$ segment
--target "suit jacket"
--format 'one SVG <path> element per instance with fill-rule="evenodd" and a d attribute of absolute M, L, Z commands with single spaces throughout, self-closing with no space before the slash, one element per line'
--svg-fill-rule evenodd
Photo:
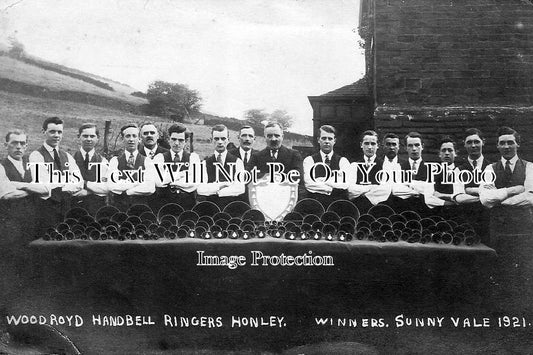
<path fill-rule="evenodd" d="M 291 170 L 295 170 L 299 171 L 300 175 L 300 183 L 303 184 L 303 160 L 300 153 L 297 151 L 286 147 L 282 145 L 278 150 L 277 159 L 273 160 L 271 156 L 271 149 L 267 147 L 263 150 L 259 152 L 255 155 L 256 160 L 256 164 L 261 174 L 265 174 L 269 172 L 269 168 L 267 163 L 272 162 L 277 162 L 283 164 L 283 172 L 286 173 Z"/>
<path fill-rule="evenodd" d="M 244 166 L 245 170 L 250 171 L 253 167 L 257 165 L 256 159 L 256 155 L 260 152 L 258 150 L 252 149 L 250 155 L 249 153 L 248 161 Z M 234 156 L 241 159 L 244 163 L 244 156 L 241 156 L 239 147 L 237 147 L 233 149 L 229 149 L 228 152 L 229 153 Z"/>
<path fill-rule="evenodd" d="M 155 152 L 155 154 L 154 156 L 161 153 L 162 154 L 169 151 L 170 150 L 163 147 L 159 144 Z M 146 156 L 145 150 L 144 149 L 144 145 L 143 147 L 142 142 L 138 147 L 138 151 L 141 155 Z"/>

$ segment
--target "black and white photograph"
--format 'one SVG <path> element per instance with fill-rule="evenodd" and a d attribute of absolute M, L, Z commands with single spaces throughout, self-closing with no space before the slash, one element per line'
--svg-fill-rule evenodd
<path fill-rule="evenodd" d="M 0 354 L 19 355 L 54 354 L 306 354 L 532 354 L 533 346 L 533 0 L 0 0 L 0 215 Z"/>

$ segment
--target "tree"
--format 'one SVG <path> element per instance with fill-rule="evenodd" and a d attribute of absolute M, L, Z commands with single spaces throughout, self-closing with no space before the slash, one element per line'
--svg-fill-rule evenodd
<path fill-rule="evenodd" d="M 9 55 L 12 57 L 16 58 L 20 58 L 24 57 L 25 53 L 25 49 L 24 45 L 20 42 L 13 36 L 12 36 L 8 38 L 8 40 L 10 44 Z"/>
<path fill-rule="evenodd" d="M 259 127 L 263 126 L 263 121 L 268 121 L 269 117 L 269 114 L 262 109 L 250 109 L 244 112 L 244 117 L 248 123 L 252 126 L 259 126 Z"/>
<path fill-rule="evenodd" d="M 187 85 L 176 83 L 172 83 L 161 81 L 155 81 L 149 85 L 146 95 L 149 102 L 147 109 L 147 113 L 151 115 L 166 116 L 170 116 L 172 115 L 181 118 L 187 117 L 192 113 L 199 112 L 202 99 L 198 91 L 190 89 Z"/>
<path fill-rule="evenodd" d="M 253 126 L 257 126 L 262 127 L 266 121 L 274 121 L 279 123 L 282 127 L 285 130 L 291 127 L 293 123 L 293 117 L 288 114 L 287 111 L 278 109 L 274 111 L 270 114 L 263 109 L 250 109 L 244 112 L 244 117 L 249 124 Z"/>
<path fill-rule="evenodd" d="M 278 122 L 283 128 L 285 130 L 286 130 L 292 126 L 293 122 L 293 117 L 289 115 L 287 111 L 278 109 L 273 112 L 270 116 L 270 120 Z"/>

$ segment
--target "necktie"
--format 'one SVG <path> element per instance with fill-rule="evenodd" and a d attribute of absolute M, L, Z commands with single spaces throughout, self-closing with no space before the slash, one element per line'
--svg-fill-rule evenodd
<path fill-rule="evenodd" d="M 87 151 L 85 155 L 84 164 L 85 170 L 88 170 L 89 162 L 89 155 Z"/>
<path fill-rule="evenodd" d="M 221 164 L 223 163 L 222 160 L 222 155 L 219 153 L 217 157 L 217 162 Z"/>
<path fill-rule="evenodd" d="M 411 170 L 416 173 L 416 172 L 417 168 L 416 170 L 417 165 L 416 161 L 413 161 L 412 165 Z"/>
<path fill-rule="evenodd" d="M 244 161 L 244 165 L 247 165 L 248 161 L 248 152 L 245 152 Z"/>
<path fill-rule="evenodd" d="M 135 166 L 135 162 L 134 155 L 135 154 L 131 153 L 127 162 L 127 166 L 128 168 L 133 170 Z"/>
<path fill-rule="evenodd" d="M 54 159 L 54 169 L 57 170 L 61 170 L 61 164 L 59 156 L 57 151 L 54 147 L 53 151 Z"/>
<path fill-rule="evenodd" d="M 513 174 L 512 173 L 510 166 L 510 160 L 506 160 L 505 167 L 505 172 L 508 177 L 509 177 Z"/>
<path fill-rule="evenodd" d="M 366 160 L 365 158 L 366 162 L 365 166 L 368 168 L 370 165 L 370 159 L 366 158 Z"/>
<path fill-rule="evenodd" d="M 277 151 L 273 149 L 272 151 L 271 149 L 271 156 L 273 160 L 276 160 L 277 158 L 277 153 L 276 155 Z"/>
<path fill-rule="evenodd" d="M 174 156 L 173 162 L 176 163 L 180 162 L 181 160 L 179 156 L 180 155 L 176 153 Z"/>
<path fill-rule="evenodd" d="M 330 164 L 330 160 L 328 155 L 326 155 L 324 162 L 325 164 L 329 166 Z"/>
<path fill-rule="evenodd" d="M 155 153 L 152 149 L 149 154 L 150 159 L 153 159 L 155 154 Z"/>
<path fill-rule="evenodd" d="M 473 160 L 472 163 L 474 169 L 476 169 L 477 165 L 477 160 Z"/>

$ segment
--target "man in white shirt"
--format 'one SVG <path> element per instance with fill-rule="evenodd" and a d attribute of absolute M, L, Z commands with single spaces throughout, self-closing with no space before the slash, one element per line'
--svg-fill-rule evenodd
<path fill-rule="evenodd" d="M 157 127 L 151 122 L 146 122 L 141 125 L 140 129 L 140 133 L 141 143 L 139 146 L 139 153 L 144 156 L 149 158 L 149 159 L 153 160 L 156 155 L 164 153 L 169 150 L 158 144 L 160 136 Z"/>
<path fill-rule="evenodd" d="M 486 207 L 491 208 L 495 206 L 531 206 L 533 199 L 533 164 L 518 157 L 517 152 L 520 145 L 520 136 L 515 130 L 509 127 L 501 127 L 498 131 L 498 138 L 497 147 L 501 156 L 500 160 L 486 167 L 484 176 L 491 173 L 495 175 L 495 181 L 492 183 L 482 183 L 480 186 L 479 195 L 481 203 Z"/>
<path fill-rule="evenodd" d="M 378 183 L 377 179 L 378 173 L 383 169 L 383 159 L 377 158 L 378 140 L 378 136 L 376 132 L 372 130 L 368 130 L 362 133 L 360 145 L 363 152 L 363 158 L 351 164 L 350 180 L 348 188 L 349 197 L 357 206 L 361 213 L 365 213 L 373 206 L 386 200 L 391 192 L 389 187 Z"/>
<path fill-rule="evenodd" d="M 226 148 L 229 142 L 229 135 L 227 127 L 221 124 L 217 124 L 212 129 L 212 140 L 215 150 L 213 154 L 205 158 L 202 163 L 204 166 L 203 181 L 198 187 L 197 192 L 199 196 L 204 196 L 205 200 L 214 202 L 222 209 L 231 202 L 238 200 L 246 202 L 244 195 L 246 185 L 236 178 L 237 174 L 242 175 L 244 171 L 244 166 L 242 160 L 230 154 Z M 230 179 L 223 175 L 222 169 L 229 175 Z"/>
<path fill-rule="evenodd" d="M 451 183 L 447 183 L 443 178 L 444 174 L 452 175 L 454 171 L 458 173 L 459 169 L 455 165 L 455 159 L 457 155 L 456 150 L 456 144 L 451 137 L 443 137 L 440 142 L 439 153 L 440 160 L 443 171 L 435 176 L 435 182 L 426 184 L 426 188 L 424 192 L 424 198 L 426 205 L 430 208 L 436 208 L 435 213 L 440 214 L 445 218 L 449 219 L 461 214 L 462 210 L 457 208 L 456 204 L 466 204 L 478 202 L 479 200 L 476 196 L 472 196 L 465 193 L 464 185 L 458 181 L 452 182 L 454 178 L 450 176 L 447 180 Z M 447 166 L 447 170 L 445 170 L 445 163 Z"/>
<path fill-rule="evenodd" d="M 84 188 L 75 194 L 74 204 L 85 209 L 93 216 L 101 207 L 106 205 L 106 202 L 108 190 L 106 181 L 108 161 L 95 150 L 99 140 L 99 131 L 96 125 L 91 123 L 84 123 L 79 127 L 78 134 L 80 149 L 74 153 L 74 158 L 79 168 L 84 180 Z"/>
<path fill-rule="evenodd" d="M 158 177 L 156 180 L 156 192 L 155 196 L 157 201 L 152 203 L 152 209 L 156 210 L 168 203 L 176 203 L 180 205 L 185 209 L 192 209 L 196 202 L 196 191 L 199 181 L 199 172 L 200 158 L 196 153 L 187 151 L 184 149 L 189 136 L 186 126 L 176 124 L 169 127 L 168 132 L 171 150 L 157 155 L 154 159 L 154 163 Z"/>
<path fill-rule="evenodd" d="M 342 199 L 348 199 L 347 189 L 348 187 L 350 163 L 346 158 L 342 157 L 334 152 L 334 146 L 336 142 L 336 132 L 335 128 L 329 125 L 324 125 L 320 127 L 318 141 L 320 150 L 313 155 L 305 158 L 303 162 L 304 178 L 305 187 L 308 193 L 306 197 L 314 199 L 322 203 L 325 209 L 334 201 Z"/>
<path fill-rule="evenodd" d="M 147 197 L 151 195 L 155 192 L 155 186 L 156 172 L 152 160 L 140 154 L 138 150 L 139 138 L 139 128 L 134 122 L 121 127 L 120 133 L 124 146 L 124 151 L 120 156 L 111 158 L 107 175 L 107 186 L 110 193 L 110 200 L 111 204 L 124 211 L 134 204 L 147 204 Z"/>
<path fill-rule="evenodd" d="M 63 135 L 63 120 L 57 117 L 50 117 L 43 122 L 42 129 L 43 135 L 45 139 L 42 146 L 30 154 L 29 160 L 33 181 L 39 188 L 43 188 L 47 193 L 42 195 L 39 208 L 43 212 L 39 215 L 42 228 L 52 225 L 63 219 L 64 215 L 71 207 L 71 196 L 82 190 L 84 182 L 80 171 L 73 157 L 65 151 L 59 148 Z M 49 174 L 52 168 L 53 173 Z"/>

